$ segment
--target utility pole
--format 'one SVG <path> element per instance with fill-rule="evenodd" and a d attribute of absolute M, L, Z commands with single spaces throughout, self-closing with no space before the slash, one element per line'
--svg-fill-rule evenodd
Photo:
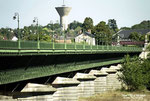
<path fill-rule="evenodd" d="M 17 32 L 18 36 L 18 49 L 20 49 L 21 48 L 20 43 L 20 35 L 19 22 L 20 22 L 19 17 L 19 13 L 16 12 L 13 17 L 13 20 L 16 20 L 17 18 L 18 25 L 18 29 L 17 27 L 18 34 Z"/>
<path fill-rule="evenodd" d="M 40 48 L 39 36 L 38 27 L 38 18 L 36 17 L 34 17 L 33 23 L 36 23 L 36 27 L 37 27 L 36 31 L 37 37 L 37 49 L 41 49 Z"/>

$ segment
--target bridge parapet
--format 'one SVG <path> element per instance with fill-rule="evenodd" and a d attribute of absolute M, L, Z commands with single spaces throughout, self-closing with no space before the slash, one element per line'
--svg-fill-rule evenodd
<path fill-rule="evenodd" d="M 64 43 L 60 43 L 44 42 L 40 42 L 39 47 L 38 46 L 38 42 L 34 41 L 21 41 L 19 45 L 18 46 L 18 42 L 12 41 L 0 41 L 0 54 L 3 55 L 9 54 L 10 55 L 42 55 L 47 54 L 45 55 L 52 54 L 64 54 L 69 53 L 74 54 L 78 53 L 76 54 L 83 53 L 81 54 L 88 53 L 110 53 L 114 52 L 117 53 L 122 52 L 126 53 L 135 52 L 141 52 L 142 50 L 142 48 L 141 47 L 131 46 L 118 46 L 100 45 L 92 45 L 80 44 L 74 43 L 70 44 Z"/>

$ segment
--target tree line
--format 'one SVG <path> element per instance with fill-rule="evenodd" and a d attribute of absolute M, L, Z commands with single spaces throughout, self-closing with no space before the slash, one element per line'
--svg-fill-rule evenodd
<path fill-rule="evenodd" d="M 21 28 L 19 32 L 20 34 L 21 40 L 36 41 L 37 41 L 38 34 L 39 36 L 40 41 L 52 41 L 52 38 L 56 38 L 60 36 L 63 36 L 63 33 L 65 33 L 65 35 L 71 37 L 72 39 L 77 35 L 81 33 L 85 32 L 85 31 L 95 35 L 96 41 L 99 44 L 111 44 L 111 42 L 115 40 L 113 40 L 113 35 L 118 31 L 122 29 L 127 29 L 144 28 L 150 28 L 150 21 L 144 21 L 139 24 L 132 26 L 131 28 L 123 27 L 120 29 L 118 29 L 117 24 L 115 19 L 109 19 L 108 22 L 102 21 L 101 21 L 96 25 L 94 27 L 93 23 L 93 19 L 89 17 L 86 17 L 83 23 L 76 21 L 71 22 L 69 25 L 68 29 L 64 32 L 62 31 L 58 22 L 54 23 L 48 23 L 48 24 L 44 26 L 38 25 L 40 26 L 33 25 L 33 24 L 29 26 L 24 26 L 24 28 Z M 1 28 L 0 31 L 0 40 L 11 40 L 13 36 L 19 37 L 17 36 L 19 35 L 17 29 L 5 28 Z M 138 41 L 140 40 L 144 40 L 143 36 L 141 36 L 137 33 L 132 33 L 132 34 L 130 37 L 130 38 Z"/>

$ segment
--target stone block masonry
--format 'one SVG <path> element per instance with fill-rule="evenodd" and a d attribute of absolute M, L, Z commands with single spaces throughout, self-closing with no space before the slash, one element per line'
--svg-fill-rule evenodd
<path fill-rule="evenodd" d="M 95 93 L 96 94 L 97 94 L 101 93 L 106 92 L 107 88 L 106 82 L 106 78 L 108 74 L 109 73 L 107 73 L 104 71 L 94 70 L 92 70 L 88 73 L 93 75 L 97 77 L 96 78 L 94 81 Z"/>
<path fill-rule="evenodd" d="M 16 101 L 53 101 L 53 96 L 52 98 L 53 93 L 57 90 L 50 85 L 45 85 L 30 83 L 28 83 L 22 90 L 21 92 L 14 95 L 13 97 L 16 99 L 18 100 Z"/>
<path fill-rule="evenodd" d="M 107 78 L 106 82 L 107 80 L 107 91 L 112 91 L 120 88 L 121 84 L 118 80 L 118 76 L 117 71 L 116 69 L 111 67 L 112 68 L 103 68 L 100 70 L 105 71 L 108 73 Z"/>
<path fill-rule="evenodd" d="M 94 80 L 97 78 L 95 76 L 88 74 L 82 73 L 78 73 L 72 78 L 79 80 L 80 82 L 80 84 L 78 86 L 79 91 L 78 96 L 81 97 L 88 97 L 94 95 L 95 93 Z"/>
<path fill-rule="evenodd" d="M 121 81 L 119 81 L 118 76 L 122 74 L 121 73 L 119 70 L 120 70 L 122 66 L 119 64 L 116 66 L 110 66 L 110 69 L 114 69 L 117 70 L 116 76 L 115 80 L 116 79 L 115 85 L 116 83 L 116 88 L 114 89 L 121 89 L 122 85 Z"/>
<path fill-rule="evenodd" d="M 52 84 L 57 90 L 54 94 L 53 97 L 53 101 L 77 101 L 78 99 L 78 91 L 77 86 L 81 83 L 75 79 L 70 78 L 58 77 L 57 77 Z"/>

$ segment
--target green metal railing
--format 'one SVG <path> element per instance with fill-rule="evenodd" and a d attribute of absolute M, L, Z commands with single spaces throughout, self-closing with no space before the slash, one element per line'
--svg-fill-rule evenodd
<path fill-rule="evenodd" d="M 142 48 L 141 47 L 131 46 L 133 47 L 129 46 L 117 46 L 101 45 L 91 45 L 83 44 L 73 43 L 69 44 L 65 43 L 60 43 L 44 42 L 40 42 L 39 45 L 39 49 L 38 46 L 38 42 L 36 41 L 20 41 L 20 47 L 18 46 L 18 42 L 16 41 L 6 41 L 2 40 L 1 42 L 0 40 L 0 50 L 54 50 L 52 51 L 59 50 L 72 50 L 76 51 L 78 50 L 83 51 L 81 50 L 86 51 L 119 51 L 117 52 L 122 51 L 136 51 L 134 52 L 138 51 L 142 51 Z"/>

